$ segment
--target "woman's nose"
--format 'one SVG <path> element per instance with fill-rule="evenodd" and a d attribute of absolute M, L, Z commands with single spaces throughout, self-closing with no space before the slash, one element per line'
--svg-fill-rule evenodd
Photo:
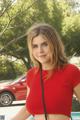
<path fill-rule="evenodd" d="M 43 50 L 42 46 L 40 46 L 39 45 L 38 50 L 40 53 L 44 51 Z"/>

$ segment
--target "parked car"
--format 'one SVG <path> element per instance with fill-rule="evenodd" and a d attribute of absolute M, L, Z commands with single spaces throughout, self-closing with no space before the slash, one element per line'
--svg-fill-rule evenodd
<path fill-rule="evenodd" d="M 8 106 L 12 104 L 14 102 L 12 101 L 25 100 L 26 98 L 26 94 L 27 90 L 26 85 L 26 79 L 25 75 L 22 76 L 16 79 L 12 82 L 6 84 L 2 84 L 1 82 L 0 87 L 0 106 Z"/>

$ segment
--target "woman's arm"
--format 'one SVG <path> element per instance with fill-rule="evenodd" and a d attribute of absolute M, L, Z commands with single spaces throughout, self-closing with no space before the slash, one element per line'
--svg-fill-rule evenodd
<path fill-rule="evenodd" d="M 21 110 L 10 120 L 26 120 L 30 115 L 31 114 L 27 111 L 26 106 L 25 104 L 25 106 L 21 108 Z"/>
<path fill-rule="evenodd" d="M 75 94 L 79 101 L 80 103 L 80 82 L 74 89 L 74 94 Z"/>
<path fill-rule="evenodd" d="M 10 120 L 26 120 L 31 114 L 27 111 L 26 104 L 25 106 L 21 108 L 21 110 Z M 27 98 L 30 92 L 30 89 L 27 85 Z"/>

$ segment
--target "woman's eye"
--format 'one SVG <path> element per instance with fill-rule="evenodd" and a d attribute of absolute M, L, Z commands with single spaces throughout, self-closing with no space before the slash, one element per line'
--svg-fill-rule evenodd
<path fill-rule="evenodd" d="M 37 48 L 39 46 L 35 45 L 32 45 L 32 48 Z"/>
<path fill-rule="evenodd" d="M 44 42 L 46 43 L 41 44 L 44 46 L 48 46 L 48 43 Z"/>
<path fill-rule="evenodd" d="M 45 47 L 49 45 L 47 44 L 49 43 L 45 42 L 40 45 L 41 47 Z M 32 48 L 38 48 L 40 46 L 36 44 L 34 44 L 33 43 Z"/>

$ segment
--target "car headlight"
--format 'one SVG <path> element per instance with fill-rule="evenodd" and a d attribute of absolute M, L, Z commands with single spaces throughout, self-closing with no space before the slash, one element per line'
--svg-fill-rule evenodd
<path fill-rule="evenodd" d="M 0 90 L 4 89 L 4 87 L 2 86 L 0 86 Z"/>
<path fill-rule="evenodd" d="M 14 90 L 17 88 L 13 87 L 11 88 Z"/>

